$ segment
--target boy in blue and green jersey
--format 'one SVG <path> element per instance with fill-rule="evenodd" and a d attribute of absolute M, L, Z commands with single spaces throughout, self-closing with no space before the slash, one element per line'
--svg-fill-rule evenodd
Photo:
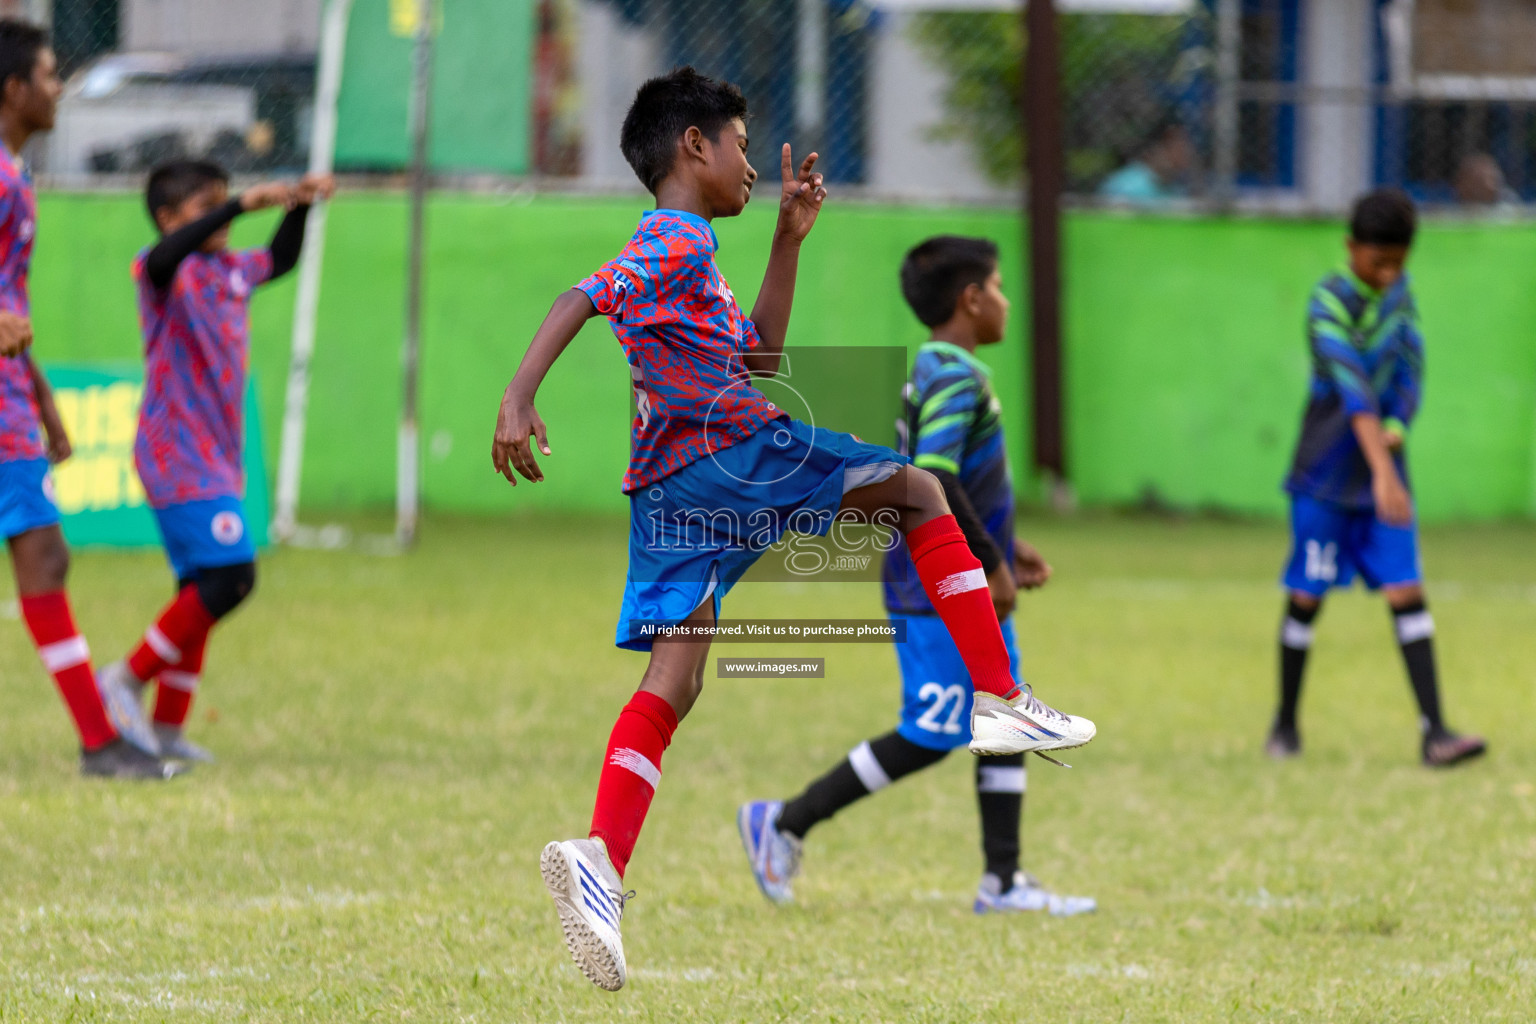
<path fill-rule="evenodd" d="M 1485 752 L 1483 739 L 1455 734 L 1442 721 L 1433 648 L 1434 624 L 1424 600 L 1415 519 L 1404 454 L 1405 438 L 1420 404 L 1425 352 L 1408 277 L 1403 269 L 1416 227 L 1415 209 L 1406 194 L 1382 189 L 1358 200 L 1351 215 L 1347 266 L 1325 277 L 1313 291 L 1306 323 L 1313 364 L 1309 398 L 1293 463 L 1284 488 L 1291 494 L 1292 553 L 1282 581 L 1289 593 L 1280 646 L 1280 705 L 1265 749 L 1275 758 L 1292 757 L 1301 751 L 1296 715 L 1305 664 L 1322 598 L 1332 587 L 1348 587 L 1358 574 L 1369 589 L 1384 591 L 1421 716 L 1423 763 L 1447 767 Z"/>
<path fill-rule="evenodd" d="M 1046 583 L 1051 570 L 1034 548 L 1014 536 L 1014 496 L 999 405 L 985 364 L 977 358 L 976 348 L 1002 341 L 1010 303 L 1002 293 L 996 245 L 984 239 L 941 236 L 922 242 L 907 255 L 901 270 L 902 294 L 932 336 L 919 350 L 903 392 L 904 412 L 897 424 L 898 451 L 938 478 L 970 550 L 982 564 L 1016 681 L 1023 685 L 1011 615 L 1018 588 L 1033 589 Z M 971 682 L 965 666 L 919 581 L 905 542 L 899 540 L 882 567 L 885 606 L 903 641 L 896 645 L 903 686 L 902 716 L 896 730 L 858 744 L 845 758 L 789 802 L 753 801 L 739 808 L 738 825 L 755 879 L 766 896 L 777 902 L 789 902 L 805 835 L 812 827 L 851 804 L 912 773 L 931 766 L 970 741 Z M 978 757 L 975 778 L 981 820 L 984 871 L 973 906 L 976 913 L 1047 910 L 1058 916 L 1094 910 L 1092 898 L 1054 894 L 1020 868 L 1020 835 L 1026 776 L 1023 754 Z"/>

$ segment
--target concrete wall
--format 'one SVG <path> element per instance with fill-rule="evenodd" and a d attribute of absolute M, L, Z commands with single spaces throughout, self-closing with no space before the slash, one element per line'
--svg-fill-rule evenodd
<path fill-rule="evenodd" d="M 161 50 L 195 54 L 249 54 L 279 51 L 305 52 L 317 49 L 321 0 L 122 0 L 122 49 L 134 51 Z"/>

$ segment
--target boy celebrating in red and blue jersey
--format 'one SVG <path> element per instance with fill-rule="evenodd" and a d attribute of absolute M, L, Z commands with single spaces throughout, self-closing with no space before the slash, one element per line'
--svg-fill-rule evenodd
<path fill-rule="evenodd" d="M 631 500 L 630 564 L 616 640 L 620 647 L 651 652 L 644 678 L 610 734 L 588 838 L 548 844 L 540 864 L 574 960 L 592 982 L 611 991 L 623 986 L 626 969 L 619 927 L 624 899 L 621 880 L 661 775 L 660 757 L 701 691 L 709 640 L 724 595 L 786 530 L 824 535 L 838 518 L 884 523 L 902 532 L 925 591 L 959 651 L 975 688 L 972 751 L 1002 754 L 1077 747 L 1094 737 L 1094 723 L 1052 710 L 1016 685 L 983 570 L 948 508 L 939 481 L 892 450 L 792 420 L 751 385 L 750 376 L 777 374 L 791 309 L 800 246 L 818 218 L 826 193 L 812 153 L 795 171 L 788 144 L 782 147 L 778 221 L 762 286 L 750 317 L 744 315 L 715 263 L 712 218 L 737 216 L 747 204 L 757 175 L 747 160 L 746 104 L 738 88 L 683 68 L 643 84 L 624 120 L 620 149 L 656 202 L 620 256 L 556 300 L 502 398 L 493 447 L 493 465 L 511 482 L 544 479 L 532 449 L 550 455 L 546 427 L 533 405 L 537 387 L 588 318 L 606 315 L 626 353 L 638 408 L 624 488 Z M 687 629 L 683 637 L 652 643 L 659 630 Z"/>
<path fill-rule="evenodd" d="M 27 281 L 36 222 L 36 205 L 30 178 L 19 156 L 31 135 L 52 128 L 61 87 L 54 53 L 43 30 L 19 21 L 0 20 L 0 250 L 0 535 L 6 537 L 16 581 L 21 613 L 47 670 L 53 676 L 75 722 L 82 746 L 81 769 L 85 775 L 161 780 L 175 773 L 150 752 L 134 747 L 114 730 L 98 693 L 87 643 L 77 630 L 64 588 L 69 556 L 53 496 L 50 465 L 70 457 L 70 445 L 46 379 L 28 352 L 32 339 Z"/>
<path fill-rule="evenodd" d="M 1367 587 L 1384 591 L 1421 719 L 1421 761 L 1429 767 L 1449 767 L 1485 752 L 1482 738 L 1455 734 L 1442 719 L 1433 644 L 1434 624 L 1424 598 L 1415 519 L 1403 448 L 1420 403 L 1425 350 L 1405 265 L 1416 228 L 1416 211 L 1408 196 L 1390 188 L 1365 195 L 1354 205 L 1349 228 L 1347 265 L 1323 279 L 1312 292 L 1307 325 L 1313 367 L 1309 398 L 1286 490 L 1291 494 L 1292 551 L 1281 582 L 1290 593 L 1280 641 L 1280 702 L 1265 749 L 1274 758 L 1296 757 L 1302 747 L 1296 717 L 1305 666 L 1323 597 L 1333 587 L 1348 587 L 1358 574 Z"/>
<path fill-rule="evenodd" d="M 255 583 L 255 548 L 243 507 L 243 412 L 249 353 L 249 300 L 254 289 L 289 272 L 298 262 L 309 204 L 334 190 L 330 177 L 307 177 L 297 185 L 268 182 L 229 198 L 227 173 L 212 163 L 178 160 L 153 170 L 147 183 L 147 208 L 162 237 L 133 262 L 146 355 L 146 377 L 134 458 L 177 581 L 177 594 L 126 659 L 101 669 L 102 693 L 118 729 L 141 738 L 164 756 L 185 761 L 210 761 L 210 754 L 185 738 L 183 727 L 200 678 L 209 631 L 247 597 Z M 229 225 L 239 214 L 279 206 L 288 210 L 268 246 L 237 252 L 228 249 Z M 158 681 L 152 731 L 144 720 L 139 691 L 152 679 Z"/>

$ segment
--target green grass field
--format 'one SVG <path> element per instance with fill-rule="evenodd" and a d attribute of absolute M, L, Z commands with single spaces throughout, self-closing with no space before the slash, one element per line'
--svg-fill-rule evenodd
<path fill-rule="evenodd" d="M 1490 737 L 1489 759 L 1445 774 L 1416 766 L 1415 716 L 1381 603 L 1357 593 L 1336 598 L 1321 620 L 1304 710 L 1305 758 L 1276 766 L 1258 753 L 1270 710 L 1280 597 L 1272 580 L 1285 543 L 1280 525 L 1092 518 L 1023 523 L 1058 571 L 1047 591 L 1024 599 L 1020 621 L 1027 673 L 1047 699 L 1097 719 L 1101 736 L 1064 771 L 1034 760 L 1026 815 L 1025 864 L 1053 886 L 1099 898 L 1099 913 L 1078 919 L 972 917 L 969 903 L 981 866 L 968 755 L 960 753 L 813 832 L 795 907 L 772 908 L 752 886 L 736 836 L 733 811 L 743 798 L 790 795 L 859 740 L 892 727 L 898 694 L 893 650 L 880 646 L 732 647 L 722 654 L 825 654 L 825 681 L 713 681 L 667 755 L 664 781 L 626 881 L 639 892 L 624 921 L 631 983 L 615 996 L 593 989 L 569 961 L 536 866 L 544 842 L 584 833 L 606 733 L 644 664 L 609 643 L 622 578 L 625 523 L 605 519 L 429 520 L 420 550 L 408 557 L 285 549 L 265 558 L 256 599 L 216 636 L 192 733 L 223 761 L 163 787 L 79 780 L 67 723 L 18 621 L 0 624 L 0 1021 L 899 1021 L 1512 1020 L 1536 1017 L 1536 688 L 1531 687 L 1536 585 L 1536 527 L 1430 529 L 1425 544 L 1450 721 Z M 171 589 L 158 553 L 84 553 L 71 576 L 78 614 L 100 659 L 118 655 Z M 873 585 L 759 584 L 732 595 L 729 616 L 879 616 Z"/>

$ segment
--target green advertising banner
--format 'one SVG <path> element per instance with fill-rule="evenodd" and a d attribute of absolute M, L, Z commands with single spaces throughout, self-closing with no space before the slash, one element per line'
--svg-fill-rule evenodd
<path fill-rule="evenodd" d="M 157 547 L 161 542 L 134 465 L 133 450 L 143 386 L 142 367 L 102 365 L 61 365 L 44 367 L 72 445 L 73 456 L 53 470 L 55 493 L 67 539 L 72 546 Z M 261 545 L 268 535 L 269 497 L 254 378 L 249 382 L 245 402 L 247 441 L 244 457 L 247 480 L 245 503 L 249 529 Z"/>
<path fill-rule="evenodd" d="M 438 0 L 431 89 L 430 163 L 437 169 L 518 174 L 528 171 L 535 3 L 530 0 Z M 418 0 L 355 0 L 349 21 L 338 107 L 336 163 L 340 169 L 395 169 L 405 166 L 409 157 L 407 126 L 413 47 L 419 8 Z"/>

